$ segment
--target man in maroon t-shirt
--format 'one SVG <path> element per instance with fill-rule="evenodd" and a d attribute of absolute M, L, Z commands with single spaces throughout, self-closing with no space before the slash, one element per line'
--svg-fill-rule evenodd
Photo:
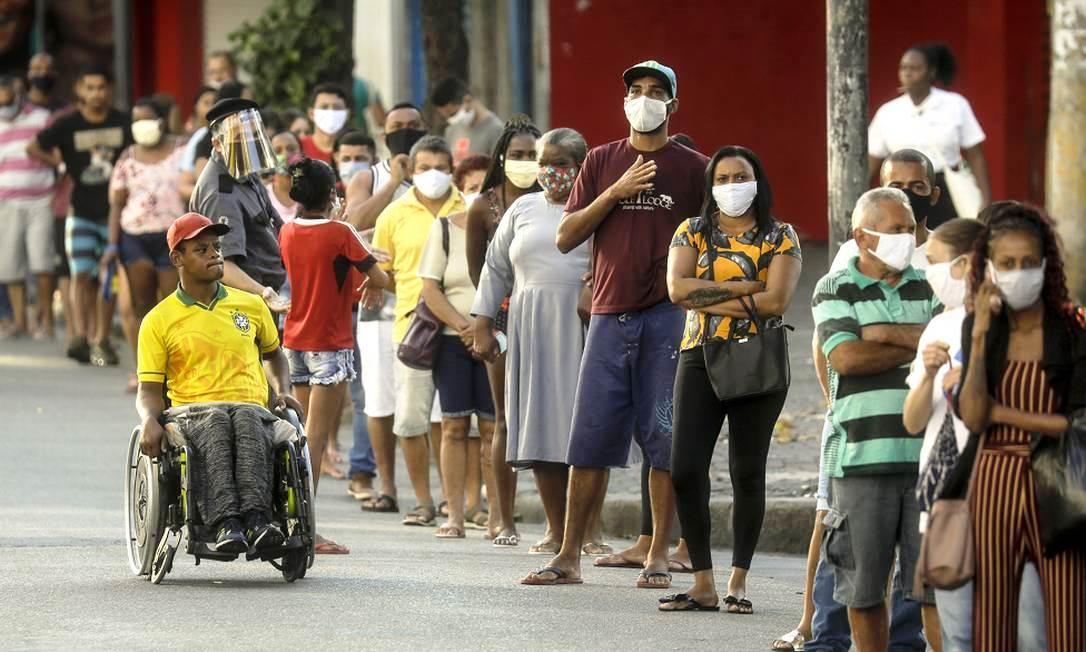
<path fill-rule="evenodd" d="M 680 221 L 700 213 L 704 199 L 706 157 L 668 139 L 668 121 L 678 107 L 674 70 L 655 61 L 647 61 L 625 70 L 625 113 L 631 128 L 627 138 L 591 149 L 578 177 L 558 230 L 557 247 L 566 253 L 593 236 L 593 289 L 592 312 L 577 391 L 567 462 L 572 466 L 563 547 L 553 560 L 521 581 L 527 584 L 581 583 L 580 558 L 587 522 L 606 489 L 607 468 L 626 466 L 632 441 L 636 441 L 651 466 L 650 485 L 654 532 L 638 587 L 663 589 L 670 585 L 668 546 L 674 503 L 670 474 L 672 391 L 684 318 L 683 310 L 669 301 L 665 277 L 669 243 Z"/>

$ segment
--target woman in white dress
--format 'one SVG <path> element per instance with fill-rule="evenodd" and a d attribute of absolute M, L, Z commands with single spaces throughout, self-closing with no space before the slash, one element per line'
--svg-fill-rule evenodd
<path fill-rule="evenodd" d="M 935 82 L 947 88 L 953 81 L 957 68 L 953 54 L 945 44 L 930 43 L 912 46 L 903 54 L 898 71 L 902 95 L 882 105 L 877 111 L 869 127 L 869 177 L 874 178 L 885 158 L 892 152 L 907 148 L 916 149 L 926 154 L 933 163 L 941 196 L 929 215 L 927 227 L 932 230 L 955 216 L 975 217 L 977 210 L 990 202 L 991 193 L 986 161 L 982 147 L 985 136 L 967 100 L 959 94 L 937 88 Z M 964 194 L 954 198 L 954 188 L 948 187 L 947 174 L 965 174 L 965 184 L 970 171 L 979 194 L 979 205 L 969 201 Z"/>
<path fill-rule="evenodd" d="M 544 191 L 523 195 L 507 209 L 490 244 L 472 312 L 476 317 L 474 346 L 476 355 L 489 359 L 497 357 L 500 347 L 494 335 L 494 319 L 504 296 L 510 296 L 505 384 L 508 434 L 507 462 L 516 468 L 532 468 L 547 519 L 547 534 L 530 552 L 546 552 L 563 541 L 568 470 L 566 460 L 575 391 L 584 344 L 584 326 L 577 309 L 585 275 L 589 268 L 589 243 L 585 243 L 564 256 L 554 242 L 569 192 L 588 151 L 584 138 L 572 129 L 558 128 L 543 135 L 539 141 L 539 182 Z"/>

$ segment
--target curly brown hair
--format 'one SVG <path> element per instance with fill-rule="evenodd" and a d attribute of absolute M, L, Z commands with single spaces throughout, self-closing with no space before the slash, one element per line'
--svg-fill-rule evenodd
<path fill-rule="evenodd" d="M 983 283 L 993 242 L 999 237 L 1009 232 L 1025 232 L 1035 237 L 1040 243 L 1045 262 L 1045 278 L 1041 296 L 1045 307 L 1063 316 L 1071 327 L 1077 323 L 1077 308 L 1069 297 L 1060 240 L 1056 232 L 1053 220 L 1040 208 L 1019 202 L 1007 201 L 996 203 L 985 209 L 987 222 L 984 230 L 976 240 L 971 271 L 971 288 L 977 288 Z"/>

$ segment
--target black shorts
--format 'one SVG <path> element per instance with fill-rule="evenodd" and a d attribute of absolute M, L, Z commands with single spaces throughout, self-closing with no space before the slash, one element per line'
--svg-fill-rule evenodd
<path fill-rule="evenodd" d="M 442 417 L 453 418 L 475 415 L 481 419 L 494 420 L 495 410 L 485 364 L 473 358 L 458 336 L 443 334 L 433 372 L 433 378 L 440 400 Z"/>

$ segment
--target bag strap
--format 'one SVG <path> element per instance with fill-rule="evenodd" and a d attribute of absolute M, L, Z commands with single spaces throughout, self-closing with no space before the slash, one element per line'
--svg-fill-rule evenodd
<path fill-rule="evenodd" d="M 439 284 L 444 291 L 444 276 L 447 272 L 449 255 L 450 255 L 450 229 L 449 222 L 447 217 L 441 217 L 439 218 L 442 229 L 442 244 L 446 259 L 446 266 L 445 270 L 442 274 L 442 280 Z"/>
<path fill-rule="evenodd" d="M 715 263 L 717 256 L 716 246 L 713 237 L 713 232 L 716 228 L 715 221 L 708 220 L 706 226 L 707 257 L 708 263 L 708 281 L 715 281 Z M 759 333 L 763 331 L 764 320 L 759 319 L 756 305 L 753 300 L 747 301 L 748 297 L 735 297 L 758 328 Z M 754 243 L 758 250 L 760 259 L 761 253 L 761 247 L 764 242 L 765 233 L 757 223 L 754 227 L 760 229 Z M 703 345 L 709 338 L 709 315 L 703 315 L 705 326 L 702 338 Z M 728 339 L 731 340 L 735 330 L 736 319 L 731 317 L 729 329 Z M 757 280 L 757 271 L 753 278 L 743 273 L 750 280 Z"/>
<path fill-rule="evenodd" d="M 974 488 L 981 455 L 982 455 L 986 436 L 986 432 L 980 434 L 978 443 L 971 471 L 965 499 L 967 503 L 970 501 Z"/>

